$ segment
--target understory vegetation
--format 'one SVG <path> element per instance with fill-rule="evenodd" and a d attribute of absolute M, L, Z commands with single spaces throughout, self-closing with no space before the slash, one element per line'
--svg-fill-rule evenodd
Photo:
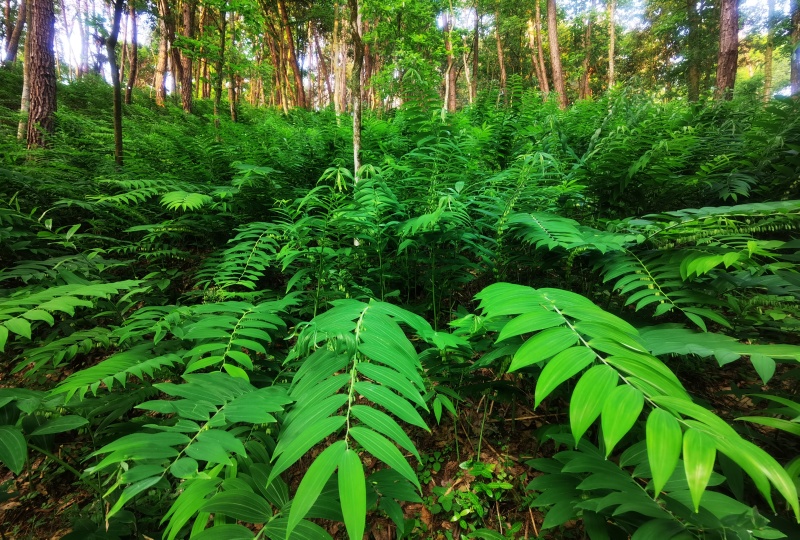
<path fill-rule="evenodd" d="M 60 106 L 52 149 L 27 150 L 16 138 L 19 73 L 7 69 L 0 73 L 0 457 L 5 537 L 41 537 L 41 530 L 60 531 L 67 538 L 266 539 L 379 538 L 793 538 L 798 537 L 800 301 L 800 100 L 663 103 L 625 89 L 565 109 L 509 82 L 507 105 L 489 91 L 460 113 L 444 114 L 435 88 L 409 83 L 401 108 L 364 118 L 362 169 L 352 172 L 351 121 L 328 111 L 241 109 L 238 123 L 214 120 L 210 103 L 196 102 L 196 115 L 153 107 L 144 95 L 125 109 L 125 168 L 114 165 L 108 86 L 89 77 L 59 89 Z M 70 506 L 48 509 L 49 524 L 31 521 L 55 483 Z"/>

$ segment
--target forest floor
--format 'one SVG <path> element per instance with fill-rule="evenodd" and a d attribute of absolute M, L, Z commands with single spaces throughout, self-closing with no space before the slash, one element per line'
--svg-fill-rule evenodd
<path fill-rule="evenodd" d="M 418 431 L 414 441 L 424 462 L 416 466 L 423 489 L 422 501 L 403 505 L 406 522 L 405 538 L 440 540 L 458 539 L 471 532 L 488 529 L 514 539 L 542 538 L 565 539 L 584 537 L 580 522 L 573 521 L 554 531 L 541 531 L 544 513 L 530 507 L 531 496 L 524 491 L 532 469 L 524 463 L 531 459 L 552 456 L 556 450 L 553 442 L 537 444 L 537 437 L 546 426 L 566 422 L 566 412 L 531 411 L 527 406 L 533 399 L 493 400 L 484 396 L 476 401 L 464 400 L 458 419 L 448 415 L 429 433 Z M 81 471 L 81 448 L 91 442 L 87 439 L 68 439 L 62 435 L 53 442 L 53 453 L 62 464 L 35 451 L 27 471 L 15 478 L 13 498 L 0 503 L 0 540 L 28 540 L 61 539 L 73 531 L 75 524 L 101 514 L 103 510 L 92 505 L 99 498 L 65 466 Z M 682 380 L 691 381 L 690 391 L 724 417 L 734 418 L 753 408 L 752 402 L 731 389 L 729 381 L 742 379 L 744 372 L 735 362 L 719 370 L 702 369 L 698 366 L 685 366 L 695 374 Z M 394 523 L 382 513 L 374 512 L 368 518 L 367 539 L 388 540 L 400 537 Z M 296 487 L 308 464 L 301 461 L 289 473 L 290 485 Z M 341 523 L 322 523 L 334 538 L 347 538 Z M 138 508 L 140 523 L 158 523 L 144 508 Z M 568 403 L 551 402 L 552 411 L 567 411 Z M 148 531 L 138 534 L 140 539 L 157 538 L 159 534 Z M 366 474 L 370 465 L 378 466 L 378 461 L 365 459 Z M 760 383 L 752 379 L 748 391 L 756 390 Z M 8 473 L 0 479 L 0 484 L 14 480 Z M 784 449 L 788 455 L 798 449 Z M 0 387 L 10 383 L 0 379 Z"/>

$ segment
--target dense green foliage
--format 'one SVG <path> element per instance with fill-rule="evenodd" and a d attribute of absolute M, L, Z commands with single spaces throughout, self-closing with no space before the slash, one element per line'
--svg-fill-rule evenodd
<path fill-rule="evenodd" d="M 354 186 L 349 124 L 325 112 L 241 110 L 241 122 L 216 124 L 202 101 L 195 116 L 143 104 L 126 107 L 125 169 L 114 167 L 104 84 L 87 78 L 62 89 L 54 148 L 27 152 L 17 140 L 10 96 L 0 95 L 0 247 L 0 349 L 6 378 L 0 391 L 0 461 L 17 476 L 27 474 L 37 453 L 59 461 L 94 498 L 83 509 L 72 538 L 161 535 L 165 538 L 329 538 L 319 519 L 343 522 L 349 538 L 363 538 L 367 513 L 385 512 L 401 536 L 430 537 L 403 514 L 404 503 L 422 501 L 420 439 L 436 425 L 451 425 L 478 401 L 509 399 L 565 411 L 529 442 L 531 483 L 519 485 L 519 500 L 547 512 L 541 528 L 553 531 L 577 518 L 590 538 L 776 538 L 797 533 L 799 462 L 797 458 L 800 285 L 798 263 L 800 112 L 797 101 L 666 104 L 624 91 L 562 111 L 536 94 L 515 89 L 507 107 L 489 93 L 460 114 L 441 114 L 439 98 L 411 85 L 400 110 L 365 119 L 363 168 Z M 728 391 L 755 404 L 742 418 L 694 395 L 694 375 L 720 369 L 739 375 Z M 68 464 L 55 451 L 68 431 L 82 440 L 81 463 Z M 473 538 L 503 538 L 477 518 L 453 521 Z M 13 73 L 0 72 L 2 88 L 12 88 Z M 436 504 L 460 504 L 442 491 Z M 512 484 L 498 480 L 491 489 L 511 489 Z M 3 485 L 13 498 L 14 478 Z"/>

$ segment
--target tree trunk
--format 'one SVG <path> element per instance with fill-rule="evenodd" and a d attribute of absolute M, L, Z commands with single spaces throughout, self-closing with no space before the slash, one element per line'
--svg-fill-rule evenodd
<path fill-rule="evenodd" d="M 616 11 L 616 0 L 608 0 L 608 14 L 609 34 L 608 57 L 608 89 L 612 89 L 616 82 L 615 77 L 615 58 L 616 36 L 616 25 L 615 21 Z"/>
<path fill-rule="evenodd" d="M 590 74 L 591 48 L 591 36 L 593 24 L 593 13 L 595 6 L 595 0 L 592 0 L 590 10 L 587 16 L 585 32 L 583 38 L 584 54 L 584 58 L 582 62 L 582 70 L 581 81 L 579 91 L 579 99 L 587 99 L 591 96 L 590 81 L 589 82 Z"/>
<path fill-rule="evenodd" d="M 298 107 L 305 108 L 306 104 L 305 92 L 301 73 L 295 51 L 295 46 L 293 36 L 289 22 L 288 15 L 285 3 L 285 0 L 278 0 L 278 7 L 284 32 L 285 42 L 288 52 L 288 59 L 294 76 L 296 100 Z"/>
<path fill-rule="evenodd" d="M 156 105 L 160 107 L 164 107 L 166 102 L 166 77 L 168 57 L 166 28 L 163 19 L 160 23 L 161 32 L 160 33 L 158 55 L 154 78 L 155 96 Z"/>
<path fill-rule="evenodd" d="M 445 47 L 447 60 L 447 64 L 445 86 L 445 107 L 448 112 L 455 112 L 457 103 L 456 96 L 456 71 L 452 39 L 452 33 L 453 21 L 451 12 L 446 12 L 444 16 Z"/>
<path fill-rule="evenodd" d="M 558 38 L 557 25 L 557 11 L 556 0 L 547 0 L 548 29 L 547 29 L 550 48 L 550 55 L 554 87 L 559 99 L 559 106 L 563 109 L 567 107 L 567 99 Z"/>
<path fill-rule="evenodd" d="M 220 36 L 219 47 L 219 51 L 215 63 L 214 72 L 215 70 L 214 89 L 214 120 L 217 133 L 217 140 L 219 140 L 220 118 L 220 110 L 222 93 L 223 79 L 223 73 L 226 43 L 227 39 L 226 33 L 227 25 L 227 14 L 225 10 L 220 7 L 218 27 Z"/>
<path fill-rule="evenodd" d="M 462 42 L 463 46 L 462 51 L 462 59 L 468 93 L 469 104 L 473 104 L 475 98 L 474 93 L 468 60 L 467 49 L 467 45 L 466 36 L 462 36 Z"/>
<path fill-rule="evenodd" d="M 237 75 L 232 61 L 229 65 L 229 86 L 228 93 L 230 118 L 232 122 L 238 122 L 238 106 L 237 83 Z M 230 31 L 231 37 L 231 50 L 236 51 L 236 15 L 234 11 L 231 15 Z"/>
<path fill-rule="evenodd" d="M 181 52 L 180 56 L 181 60 L 181 98 L 183 111 L 187 113 L 192 113 L 193 97 L 193 82 L 192 78 L 193 72 L 193 63 L 191 55 Z M 195 22 L 195 9 L 196 5 L 194 0 L 184 0 L 182 8 L 183 30 L 183 36 L 190 40 L 194 38 Z"/>
<path fill-rule="evenodd" d="M 80 65 L 78 71 L 79 78 L 80 78 L 89 73 L 89 33 L 88 23 L 90 15 L 88 9 L 88 0 L 83 0 L 83 4 L 80 0 L 78 0 L 77 5 L 78 12 L 82 14 L 79 18 L 78 27 L 81 39 L 81 52 Z"/>
<path fill-rule="evenodd" d="M 10 17 L 10 9 L 7 9 L 7 35 L 7 39 L 5 59 L 5 65 L 13 65 L 16 61 L 21 33 L 26 21 L 27 4 L 26 0 L 21 0 L 19 7 L 16 23 L 10 33 L 8 30 L 11 26 Z"/>
<path fill-rule="evenodd" d="M 30 107 L 30 59 L 31 43 L 30 39 L 31 33 L 29 30 L 26 35 L 24 50 L 23 77 L 23 85 L 21 99 L 20 114 L 20 120 L 18 125 L 17 140 L 24 140 L 27 136 L 28 122 L 28 118 Z M 32 21 L 32 14 L 29 8 L 26 14 L 26 25 L 30 29 Z"/>
<path fill-rule="evenodd" d="M 479 45 L 480 23 L 481 18 L 479 13 L 478 4 L 478 0 L 475 0 L 475 23 L 473 37 L 473 48 L 472 71 L 472 92 L 473 96 L 477 97 L 479 61 Z"/>
<path fill-rule="evenodd" d="M 793 0 L 791 13 L 791 33 L 790 37 L 791 47 L 791 67 L 790 71 L 791 91 L 793 96 L 800 96 L 800 0 Z"/>
<path fill-rule="evenodd" d="M 113 18 L 112 29 L 105 43 L 110 68 L 113 90 L 113 117 L 114 139 L 114 149 L 115 161 L 119 167 L 123 165 L 122 113 L 122 98 L 120 74 L 116 58 L 116 47 L 118 40 L 120 25 L 124 4 L 124 0 L 115 0 Z"/>
<path fill-rule="evenodd" d="M 138 74 L 138 32 L 135 1 L 129 0 L 130 4 L 129 8 L 129 12 L 132 30 L 131 35 L 131 44 L 130 61 L 129 76 L 127 82 L 125 97 L 125 104 L 132 104 L 132 92 L 135 85 Z"/>
<path fill-rule="evenodd" d="M 775 0 L 768 0 L 767 37 L 767 41 L 764 56 L 764 84 L 763 101 L 768 102 L 772 99 L 773 71 L 774 30 L 774 18 Z"/>
<path fill-rule="evenodd" d="M 350 21 L 351 39 L 354 50 L 354 63 L 351 78 L 351 87 L 353 114 L 353 151 L 354 167 L 353 176 L 356 184 L 359 178 L 359 170 L 361 166 L 360 156 L 362 120 L 362 77 L 364 50 L 364 45 L 362 39 L 362 27 L 359 0 L 348 0 L 350 11 Z"/>
<path fill-rule="evenodd" d="M 27 130 L 27 138 L 28 148 L 48 146 L 48 137 L 54 132 L 54 114 L 56 110 L 56 82 L 54 48 L 54 26 L 55 20 L 53 0 L 31 0 L 31 24 L 29 28 L 30 66 L 29 78 L 30 82 L 30 106 Z"/>
<path fill-rule="evenodd" d="M 338 4 L 335 8 L 333 39 L 334 101 L 335 112 L 337 117 L 344 113 L 346 108 L 345 104 L 346 84 L 346 63 L 347 65 L 346 44 L 342 36 L 343 8 Z"/>
<path fill-rule="evenodd" d="M 738 0 L 722 0 L 720 19 L 720 33 L 715 95 L 716 99 L 731 99 L 735 83 L 738 58 Z"/>
<path fill-rule="evenodd" d="M 320 47 L 319 36 L 316 26 L 313 30 L 313 35 L 318 57 L 319 64 L 324 81 L 328 96 L 328 105 L 330 102 L 333 95 L 329 73 L 322 48 Z"/>
<path fill-rule="evenodd" d="M 539 62 L 539 58 L 537 52 L 537 36 L 535 28 L 535 22 L 532 17 L 527 20 L 527 29 L 528 43 L 531 53 L 531 60 L 540 90 L 544 93 L 546 93 L 544 88 L 547 84 L 546 77 L 544 73 L 544 66 Z"/>
<path fill-rule="evenodd" d="M 495 9 L 495 36 L 500 74 L 500 91 L 503 96 L 504 103 L 508 105 L 508 97 L 506 91 L 507 76 L 504 58 L 503 46 L 500 34 L 500 18 L 499 9 Z"/>
<path fill-rule="evenodd" d="M 687 61 L 687 97 L 689 102 L 695 102 L 699 100 L 700 90 L 700 53 L 699 48 L 700 34 L 700 16 L 697 10 L 697 4 L 696 0 L 687 0 L 687 11 L 688 29 L 686 53 Z"/>

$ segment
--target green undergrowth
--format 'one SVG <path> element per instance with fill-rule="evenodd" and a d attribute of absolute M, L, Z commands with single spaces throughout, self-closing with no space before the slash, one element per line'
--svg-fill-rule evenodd
<path fill-rule="evenodd" d="M 5 375 L 0 390 L 0 460 L 11 473 L 3 483 L 3 499 L 25 498 L 22 486 L 49 462 L 88 496 L 73 514 L 73 538 L 147 537 L 180 538 L 360 538 L 373 527 L 388 527 L 396 537 L 433 538 L 425 512 L 448 524 L 440 538 L 516 538 L 532 527 L 555 538 L 584 533 L 590 538 L 778 538 L 796 535 L 798 458 L 798 260 L 800 115 L 795 102 L 709 104 L 657 103 L 642 95 L 614 94 L 564 110 L 519 90 L 504 108 L 489 94 L 458 115 L 442 115 L 437 96 L 415 88 L 398 111 L 365 117 L 364 166 L 353 179 L 349 121 L 328 111 L 290 113 L 242 108 L 242 121 L 215 123 L 207 102 L 189 117 L 171 105 L 161 111 L 140 95 L 125 110 L 125 167 L 112 162 L 108 88 L 89 79 L 61 89 L 57 132 L 51 149 L 27 152 L 15 138 L 14 112 L 3 110 L 0 175 L 0 347 Z M 514 441 L 515 460 L 486 459 L 486 448 L 500 448 L 489 409 L 513 416 L 518 408 L 546 417 L 527 438 Z M 433 481 L 450 460 L 423 441 L 442 439 L 461 465 L 443 486 Z M 477 421 L 477 443 L 461 448 L 459 429 Z M 518 508 L 513 520 L 499 509 Z"/>

